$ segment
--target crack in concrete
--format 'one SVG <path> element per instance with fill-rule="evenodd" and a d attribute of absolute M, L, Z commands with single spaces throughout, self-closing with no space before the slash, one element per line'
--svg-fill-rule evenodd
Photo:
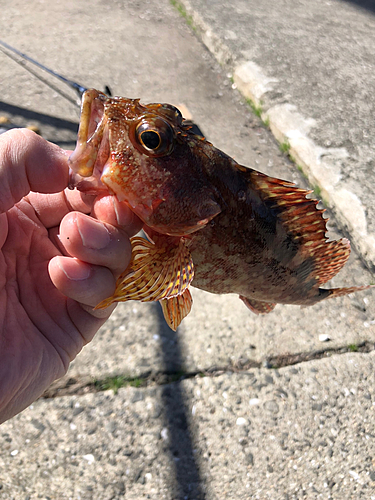
<path fill-rule="evenodd" d="M 267 369 L 277 369 L 302 363 L 320 359 L 334 355 L 338 355 L 348 353 L 368 353 L 375 350 L 375 341 L 363 341 L 357 344 L 353 344 L 346 346 L 327 348 L 310 352 L 289 354 L 283 354 L 275 356 L 271 356 L 262 361 L 258 361 L 246 359 L 241 359 L 232 364 L 221 366 L 212 366 L 204 370 L 199 370 L 188 372 L 178 371 L 148 372 L 137 377 L 132 377 L 121 375 L 115 375 L 95 380 L 89 376 L 63 378 L 53 383 L 44 393 L 40 398 L 47 399 L 72 395 L 83 395 L 83 394 L 100 392 L 111 389 L 116 392 L 120 387 L 130 386 L 140 388 L 165 385 L 174 382 L 199 376 L 204 377 L 214 377 L 230 372 L 241 373 L 245 373 L 252 369 L 266 368 Z"/>

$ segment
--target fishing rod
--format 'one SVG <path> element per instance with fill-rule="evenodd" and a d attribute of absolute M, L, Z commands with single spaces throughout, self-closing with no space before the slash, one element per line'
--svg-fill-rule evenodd
<path fill-rule="evenodd" d="M 82 94 L 87 90 L 87 88 L 63 76 L 42 64 L 15 48 L 0 39 L 0 51 L 10 58 L 29 72 L 34 76 L 70 102 L 76 106 L 80 106 Z M 78 101 L 74 100 L 67 94 L 55 86 L 50 82 L 34 71 L 25 64 L 26 60 L 56 78 L 76 91 L 79 97 Z M 195 134 L 203 137 L 203 134 L 198 126 L 191 120 L 186 121 L 191 124 L 192 130 Z M 111 98 L 112 94 L 109 86 L 105 84 L 104 93 Z M 22 59 L 20 60 L 11 53 L 17 54 Z"/>
<path fill-rule="evenodd" d="M 82 95 L 87 89 L 87 88 L 71 80 L 66 78 L 58 73 L 42 64 L 15 48 L 0 39 L 0 49 L 3 53 L 25 69 L 38 79 L 58 93 L 63 97 L 76 106 L 79 106 Z M 58 79 L 76 91 L 79 97 L 79 101 L 74 100 L 67 94 L 52 84 L 52 83 L 45 79 L 26 65 L 24 61 L 27 61 Z M 11 53 L 17 54 L 23 60 L 20 60 Z M 109 87 L 106 85 L 106 93 L 110 93 Z"/>

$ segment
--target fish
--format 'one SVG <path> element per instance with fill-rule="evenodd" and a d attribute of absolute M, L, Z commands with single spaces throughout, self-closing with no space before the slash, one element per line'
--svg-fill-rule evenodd
<path fill-rule="evenodd" d="M 96 306 L 103 309 L 114 302 L 133 300 L 160 302 L 167 323 L 174 331 L 192 308 L 191 286 L 216 294 L 235 293 L 252 312 L 258 314 L 269 314 L 277 304 L 313 305 L 323 300 L 369 289 L 372 285 L 325 289 L 321 287 L 338 273 L 350 256 L 350 241 L 345 238 L 335 241 L 328 241 L 324 210 L 317 207 L 318 201 L 307 197 L 313 192 L 297 187 L 294 183 L 273 177 L 239 164 L 195 131 L 177 108 L 169 104 L 160 103 L 142 104 L 139 99 L 108 96 L 92 88 L 83 93 L 77 144 L 69 159 L 71 174 L 70 187 L 93 193 L 104 188 L 126 204 L 143 221 L 146 238 L 138 235 L 131 239 L 132 253 L 130 264 L 117 280 L 115 293 Z"/>

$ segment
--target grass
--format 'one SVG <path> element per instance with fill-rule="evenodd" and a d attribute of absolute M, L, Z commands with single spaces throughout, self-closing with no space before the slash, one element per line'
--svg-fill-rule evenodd
<path fill-rule="evenodd" d="M 263 123 L 268 129 L 270 126 L 270 120 L 268 115 L 265 119 L 262 118 Z"/>
<path fill-rule="evenodd" d="M 246 101 L 248 105 L 249 105 L 253 112 L 257 117 L 261 118 L 262 113 L 263 111 L 262 107 L 262 103 L 258 105 L 255 104 L 250 98 L 246 98 Z"/>
<path fill-rule="evenodd" d="M 321 189 L 318 185 L 314 185 L 316 186 L 313 186 L 314 194 L 315 194 L 317 198 L 322 198 Z"/>
<path fill-rule="evenodd" d="M 281 152 L 287 155 L 289 155 L 289 153 L 291 146 L 288 140 L 286 139 L 283 141 L 285 142 L 279 143 L 279 148 Z"/>
<path fill-rule="evenodd" d="M 171 5 L 177 9 L 177 10 L 180 14 L 186 21 L 190 28 L 194 31 L 196 31 L 196 28 L 194 24 L 192 16 L 189 15 L 183 5 L 177 0 L 170 0 Z"/>
<path fill-rule="evenodd" d="M 358 346 L 355 344 L 349 344 L 348 347 L 349 351 L 352 352 L 358 352 Z"/>
<path fill-rule="evenodd" d="M 246 98 L 246 102 L 256 116 L 261 119 L 265 127 L 269 128 L 270 126 L 270 120 L 268 116 L 264 119 L 262 118 L 263 110 L 263 104 L 262 100 L 258 106 L 252 99 L 248 98 Z M 231 76 L 231 80 L 234 81 L 232 77 Z"/>
<path fill-rule="evenodd" d="M 149 381 L 148 377 L 143 378 L 141 377 L 132 377 L 128 376 L 116 375 L 117 376 L 107 377 L 103 379 L 98 379 L 94 382 L 95 388 L 99 391 L 113 390 L 114 394 L 117 394 L 120 388 L 128 386 L 138 388 L 147 386 Z M 163 383 L 159 381 L 159 384 L 177 382 L 183 379 L 187 374 L 183 371 L 178 371 L 167 376 L 167 380 L 163 379 Z"/>
<path fill-rule="evenodd" d="M 126 386 L 139 387 L 144 386 L 145 380 L 138 377 L 114 376 L 112 377 L 108 377 L 102 380 L 95 381 L 95 385 L 98 389 L 102 391 L 109 390 L 113 390 L 114 394 L 117 394 L 119 389 Z"/>
<path fill-rule="evenodd" d="M 177 372 L 171 375 L 170 378 L 170 382 L 174 382 L 179 381 L 183 376 L 184 378 L 185 372 L 181 371 L 177 371 Z"/>

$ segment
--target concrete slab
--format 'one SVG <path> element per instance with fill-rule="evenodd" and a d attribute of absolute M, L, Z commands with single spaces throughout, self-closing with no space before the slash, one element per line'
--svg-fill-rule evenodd
<path fill-rule="evenodd" d="M 300 498 L 375 499 L 374 431 L 374 354 L 344 354 L 274 370 L 260 367 L 276 358 L 301 353 L 311 357 L 324 348 L 356 348 L 362 341 L 375 341 L 375 307 L 372 291 L 305 309 L 278 306 L 273 314 L 259 318 L 251 314 L 236 297 L 210 295 L 194 289 L 194 310 L 175 335 L 165 326 L 157 304 L 123 303 L 93 341 L 74 362 L 62 386 L 72 377 L 82 382 L 114 375 L 143 376 L 153 372 L 170 373 L 204 371 L 213 368 L 226 372 L 217 377 L 199 376 L 166 385 L 121 389 L 116 396 L 110 391 L 40 400 L 0 428 L 0 500 L 64 499 L 195 499 L 295 499 Z M 306 182 L 279 150 L 276 141 L 233 90 L 230 78 L 196 39 L 177 12 L 166 2 L 141 3 L 137 0 L 79 3 L 69 0 L 62 3 L 15 0 L 0 12 L 0 27 L 6 41 L 67 76 L 86 85 L 102 88 L 108 83 L 115 94 L 185 104 L 211 141 L 242 163 L 275 176 L 297 181 L 302 187 Z M 68 148 L 73 146 L 79 111 L 0 54 L 3 87 L 0 110 L 21 125 L 37 124 L 45 137 Z M 344 271 L 334 281 L 334 286 L 367 283 L 373 279 L 354 251 Z M 300 120 L 300 129 L 318 144 L 314 122 Z M 322 145 L 337 155 L 347 146 L 343 144 Z M 330 221 L 331 236 L 340 237 L 335 220 Z M 318 338 L 322 332 L 332 339 L 324 344 Z M 259 363 L 260 369 L 243 369 L 250 363 Z M 275 85 L 270 71 L 264 85 Z M 223 50 L 223 58 L 230 58 L 232 52 Z M 218 44 L 212 31 L 205 34 Z M 227 37 L 234 40 L 228 23 Z"/>
<path fill-rule="evenodd" d="M 375 436 L 373 430 L 375 406 L 375 355 L 353 353 L 275 370 L 255 369 L 239 374 L 227 373 L 217 377 L 198 377 L 171 384 L 140 389 L 126 387 L 114 395 L 111 391 L 39 401 L 0 428 L 0 500 L 22 500 L 34 498 L 67 500 L 168 499 L 266 499 L 279 500 L 304 498 L 311 499 L 322 498 L 375 500 Z"/>
<path fill-rule="evenodd" d="M 0 24 L 8 42 L 59 72 L 85 85 L 101 88 L 107 83 L 115 94 L 141 97 L 145 101 L 183 102 L 212 142 L 242 163 L 272 175 L 292 180 L 305 187 L 306 181 L 281 152 L 272 136 L 231 87 L 231 81 L 214 59 L 202 46 L 173 7 L 169 3 L 155 2 L 140 10 L 138 1 L 102 3 L 98 0 L 85 9 L 74 1 L 47 3 L 34 2 L 29 16 L 19 15 L 26 9 L 31 9 L 29 1 L 17 0 L 4 11 L 0 12 Z M 195 289 L 193 311 L 176 335 L 166 328 L 157 305 L 135 303 L 121 304 L 111 319 L 72 365 L 67 378 L 100 378 L 116 374 L 136 376 L 163 371 L 196 371 L 253 361 L 258 363 L 279 355 L 313 352 L 326 347 L 337 348 L 375 339 L 375 307 L 371 291 L 348 298 L 339 299 L 307 309 L 280 306 L 269 316 L 256 317 L 234 296 L 213 296 Z M 23 124 L 35 119 L 45 137 L 67 147 L 74 147 L 78 110 L 0 53 L 4 85 L 0 108 Z M 353 253 L 349 264 L 333 284 L 337 286 L 368 283 L 374 278 L 362 267 L 358 257 Z M 332 341 L 324 344 L 318 340 L 321 333 L 327 334 Z M 331 231 L 332 237 L 340 237 L 333 220 Z"/>
<path fill-rule="evenodd" d="M 119 306 L 113 316 L 99 332 L 91 344 L 87 346 L 72 364 L 67 377 L 80 378 L 89 376 L 95 379 L 111 375 L 144 376 L 159 372 L 188 372 L 203 371 L 219 367 L 240 366 L 251 362 L 260 363 L 276 357 L 350 346 L 354 347 L 365 341 L 375 341 L 375 313 L 371 292 L 358 297 L 340 299 L 303 309 L 293 306 L 280 306 L 270 315 L 259 317 L 248 311 L 236 296 L 215 296 L 193 288 L 194 309 L 175 334 L 167 327 L 157 304 L 128 303 Z M 320 334 L 326 334 L 330 340 L 323 343 L 320 339 Z"/>
<path fill-rule="evenodd" d="M 289 144 L 289 152 L 308 177 L 311 184 L 318 186 L 325 201 L 335 212 L 341 227 L 348 232 L 369 267 L 375 270 L 375 183 L 370 181 L 374 174 L 374 148 L 373 119 L 375 102 L 373 96 L 374 78 L 374 36 L 375 20 L 373 3 L 316 0 L 286 1 L 271 0 L 261 3 L 254 0 L 236 0 L 232 2 L 192 0 L 178 0 L 178 5 L 205 44 L 218 60 L 232 71 L 235 84 L 243 94 L 253 100 L 278 140 Z M 364 10 L 359 5 L 369 6 Z"/>

